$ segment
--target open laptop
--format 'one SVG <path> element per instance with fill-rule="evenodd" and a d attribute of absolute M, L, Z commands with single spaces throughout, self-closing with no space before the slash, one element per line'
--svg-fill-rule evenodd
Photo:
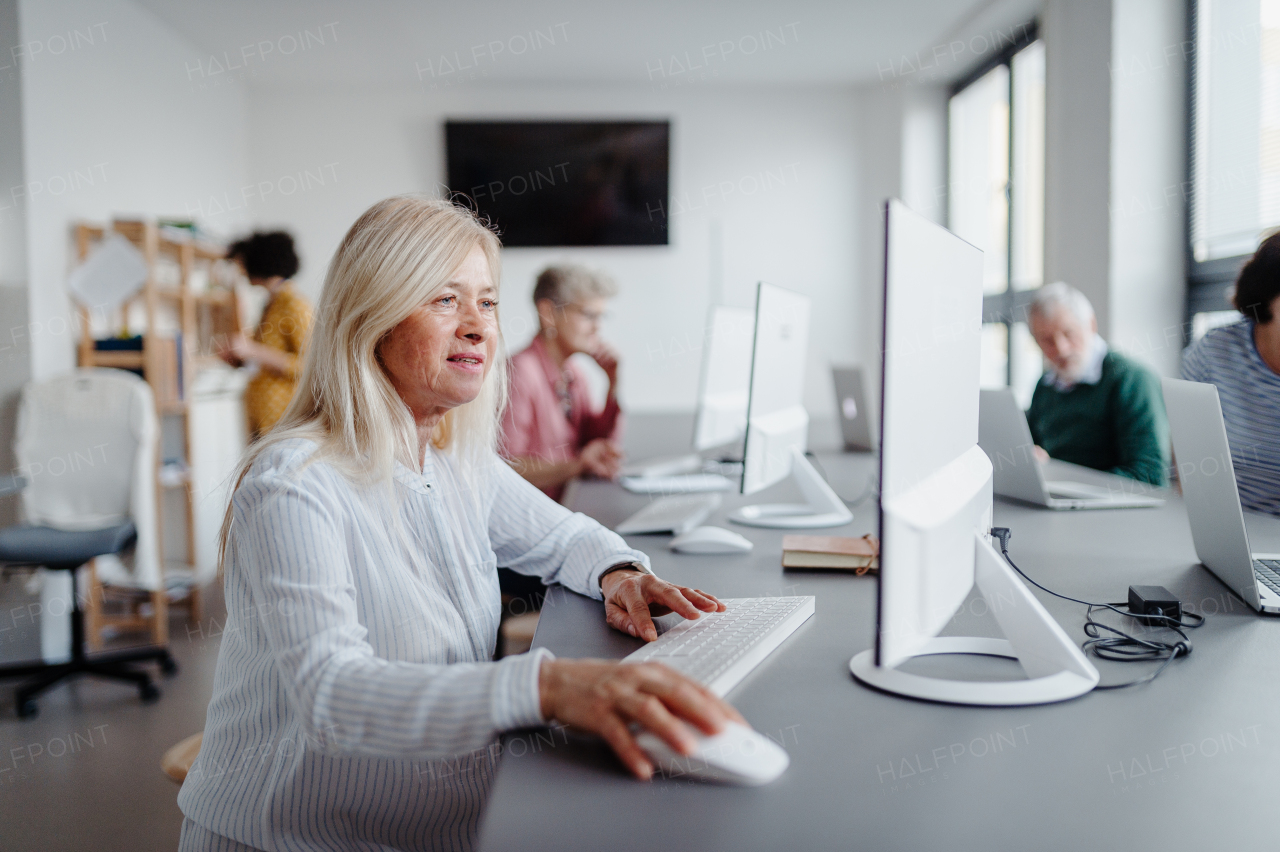
<path fill-rule="evenodd" d="M 1205 567 L 1254 608 L 1267 613 L 1280 613 L 1280 554 L 1251 553 L 1217 389 L 1214 385 L 1164 378 L 1162 382 L 1165 403 L 1170 423 L 1178 472 L 1197 556 Z"/>
<path fill-rule="evenodd" d="M 837 405 L 837 414 L 841 429 L 845 451 L 872 451 L 874 447 L 871 432 L 871 423 L 870 412 L 866 406 L 862 370 L 857 367 L 832 367 L 832 373 Z"/>
<path fill-rule="evenodd" d="M 1056 510 L 1149 508 L 1161 506 L 1164 501 L 1158 498 L 1071 481 L 1046 481 L 1042 469 L 1033 452 L 1034 444 L 1026 418 L 1010 389 L 980 390 L 979 445 L 991 460 L 994 471 L 994 492 L 1001 496 Z M 1149 487 L 1135 481 L 1133 488 Z"/>

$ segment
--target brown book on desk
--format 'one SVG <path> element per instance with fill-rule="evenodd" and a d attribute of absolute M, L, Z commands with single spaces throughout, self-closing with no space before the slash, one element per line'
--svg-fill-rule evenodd
<path fill-rule="evenodd" d="M 878 559 L 879 541 L 869 534 L 859 538 L 849 537 L 794 535 L 786 535 L 783 539 L 783 568 L 836 570 L 853 571 L 860 575 L 878 571 Z"/>

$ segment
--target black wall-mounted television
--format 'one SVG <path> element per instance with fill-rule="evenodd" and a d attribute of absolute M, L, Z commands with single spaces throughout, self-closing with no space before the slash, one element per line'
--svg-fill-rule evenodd
<path fill-rule="evenodd" d="M 448 189 L 469 197 L 479 213 L 497 226 L 505 247 L 562 246 L 668 245 L 669 121 L 447 121 L 445 127 Z"/>

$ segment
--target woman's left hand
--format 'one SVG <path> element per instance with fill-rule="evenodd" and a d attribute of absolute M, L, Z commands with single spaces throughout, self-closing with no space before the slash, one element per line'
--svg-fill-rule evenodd
<path fill-rule="evenodd" d="M 587 353 L 595 360 L 609 380 L 611 389 L 616 389 L 618 378 L 619 356 L 611 346 L 601 341 Z"/>
<path fill-rule="evenodd" d="M 669 583 L 652 575 L 630 570 L 619 570 L 605 576 L 602 585 L 605 602 L 606 621 L 613 628 L 648 641 L 655 641 L 658 634 L 651 618 L 674 611 L 688 619 L 697 619 L 701 612 L 723 612 L 727 608 L 718 599 L 702 591 Z"/>

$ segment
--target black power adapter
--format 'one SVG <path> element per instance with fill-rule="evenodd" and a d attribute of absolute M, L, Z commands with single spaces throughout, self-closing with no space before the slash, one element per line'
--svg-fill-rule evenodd
<path fill-rule="evenodd" d="M 1128 592 L 1128 604 L 1129 614 L 1145 625 L 1159 627 L 1167 626 L 1171 623 L 1181 624 L 1183 614 L 1180 601 L 1164 587 L 1148 585 L 1130 585 Z"/>
<path fill-rule="evenodd" d="M 990 530 L 990 535 L 998 540 L 1003 558 L 1014 571 L 1030 584 L 1053 596 L 1086 606 L 1085 634 L 1090 638 L 1081 646 L 1102 659 L 1119 662 L 1159 661 L 1160 665 L 1156 670 L 1141 678 L 1116 684 L 1097 685 L 1095 689 L 1118 689 L 1151 682 L 1177 657 L 1187 655 L 1193 650 L 1184 630 L 1201 626 L 1206 619 L 1202 614 L 1184 611 L 1179 600 L 1162 586 L 1130 586 L 1127 609 L 1124 602 L 1102 603 L 1086 601 L 1061 594 L 1045 587 L 1027 575 L 1011 558 L 1007 547 L 1012 534 L 1008 528 L 996 527 Z M 1144 625 L 1172 630 L 1181 638 L 1173 643 L 1149 637 L 1135 637 L 1095 619 L 1094 612 L 1103 610 L 1133 617 Z"/>

